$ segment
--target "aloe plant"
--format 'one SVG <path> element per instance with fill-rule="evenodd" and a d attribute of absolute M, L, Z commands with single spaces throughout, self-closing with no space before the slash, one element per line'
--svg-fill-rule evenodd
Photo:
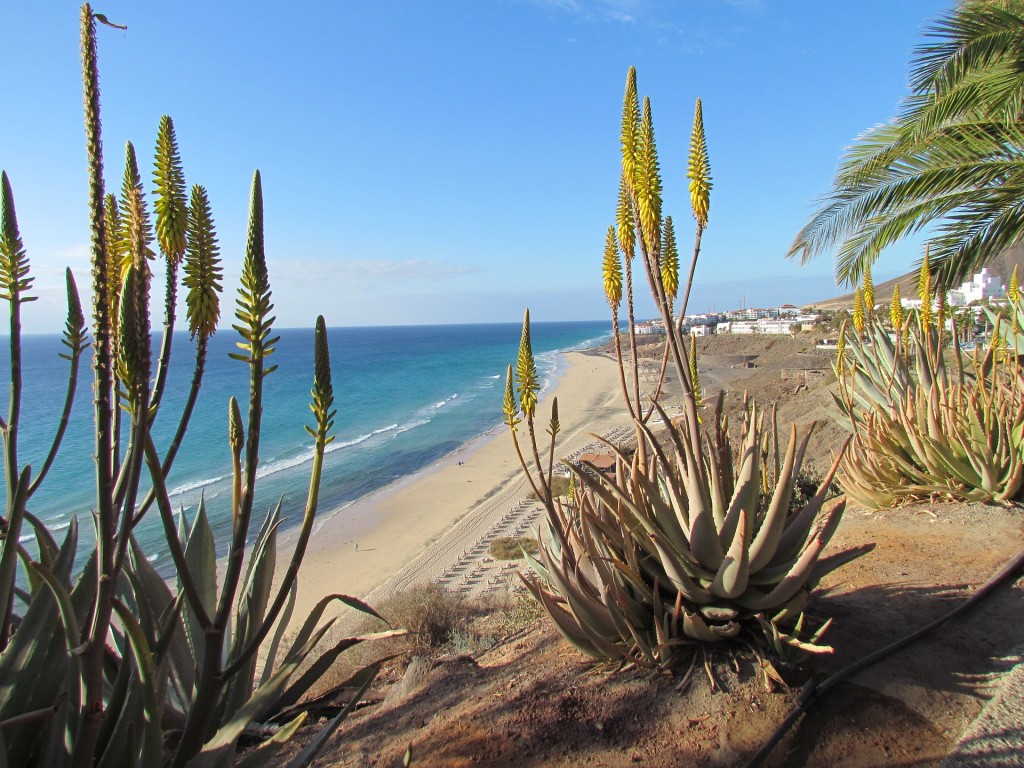
<path fill-rule="evenodd" d="M 719 395 L 713 417 L 703 426 L 698 414 L 701 398 L 694 345 L 687 351 L 680 328 L 710 204 L 711 183 L 701 103 L 697 101 L 689 164 L 691 205 L 696 224 L 694 258 L 678 316 L 673 316 L 677 262 L 674 229 L 661 214 L 661 182 L 649 99 L 639 108 L 634 69 L 627 76 L 622 132 L 622 179 L 615 226 L 608 231 L 604 254 L 604 286 L 614 317 L 624 296 L 632 307 L 632 282 L 622 285 L 619 250 L 627 266 L 636 253 L 666 330 L 663 369 L 672 364 L 682 388 L 682 416 L 671 420 L 660 401 L 661 385 L 647 403 L 639 395 L 635 347 L 629 362 L 616 345 L 625 402 L 636 429 L 637 445 L 632 455 L 609 443 L 617 460 L 614 476 L 603 475 L 585 463 L 568 462 L 575 490 L 570 504 L 540 492 L 547 514 L 539 536 L 539 557 L 530 559 L 534 573 L 523 580 L 567 640 L 591 658 L 632 665 L 670 668 L 697 658 L 694 650 L 725 641 L 744 642 L 766 662 L 765 653 L 788 657 L 830 650 L 819 642 L 825 627 L 805 628 L 801 613 L 818 578 L 864 550 L 824 558 L 820 555 L 840 522 L 845 502 L 824 504 L 836 464 L 808 504 L 791 512 L 794 488 L 809 434 L 799 440 L 794 427 L 783 456 L 772 416 L 767 428 L 754 403 L 748 403 L 736 459 Z M 530 387 L 516 386 L 509 366 L 503 412 L 524 472 L 536 490 L 548 487 L 558 431 L 557 400 L 552 407 L 547 465 L 542 461 L 535 418 L 536 394 Z M 529 356 L 529 314 L 525 315 L 518 370 Z M 659 415 L 665 431 L 655 435 L 649 417 Z M 630 312 L 630 339 L 635 326 Z"/>
<path fill-rule="evenodd" d="M 999 349 L 977 350 L 969 360 L 957 342 L 947 350 L 941 329 L 927 322 L 930 312 L 921 311 L 918 324 L 903 343 L 898 332 L 892 336 L 878 321 L 871 325 L 867 342 L 854 335 L 846 340 L 846 365 L 835 368 L 840 390 L 835 397 L 840 422 L 850 429 L 853 440 L 838 477 L 850 498 L 870 510 L 933 497 L 990 502 L 1020 498 L 1024 483 L 1024 379 L 1016 358 L 1001 354 Z M 1008 347 L 1013 333 L 1003 325 Z"/>
<path fill-rule="evenodd" d="M 12 188 L 5 172 L 0 175 L 0 295 L 10 306 L 11 402 L 2 422 L 7 497 L 0 554 L 0 763 L 11 766 L 219 766 L 232 764 L 242 736 L 256 744 L 245 764 L 265 764 L 294 734 L 309 716 L 297 703 L 342 651 L 373 636 L 347 638 L 320 645 L 333 622 L 321 622 L 325 609 L 336 601 L 381 618 L 363 601 L 344 595 L 326 595 L 287 642 L 300 565 L 314 524 L 325 448 L 331 441 L 335 412 L 326 324 L 320 316 L 315 327 L 311 434 L 314 455 L 306 504 L 295 547 L 282 572 L 277 569 L 277 534 L 283 518 L 280 504 L 260 519 L 251 548 L 246 543 L 255 524 L 254 496 L 259 453 L 264 378 L 276 368 L 266 362 L 274 348 L 271 290 L 264 247 L 261 176 L 254 174 L 247 248 L 236 314 L 241 351 L 234 356 L 251 370 L 246 418 L 234 397 L 228 407 L 228 449 L 233 463 L 232 535 L 221 570 L 205 503 L 191 519 L 172 510 L 166 483 L 201 387 L 209 339 L 220 317 L 221 270 L 214 222 L 205 189 L 194 185 L 189 202 L 171 119 L 161 118 L 155 162 L 155 234 L 133 145 L 128 144 L 121 198 L 104 190 L 95 23 L 110 23 L 87 4 L 81 10 L 92 250 L 96 499 L 92 543 L 81 542 L 78 521 L 74 518 L 61 542 L 28 509 L 28 501 L 55 462 L 71 410 L 81 357 L 89 345 L 86 322 L 70 270 L 63 357 L 69 361 L 68 395 L 50 450 L 37 475 L 18 455 L 21 406 L 21 313 L 33 297 L 29 261 L 18 228 Z M 162 456 L 154 445 L 150 427 L 161 414 L 174 325 L 179 266 L 184 262 L 187 316 L 197 351 L 192 386 L 172 443 Z M 155 505 L 178 577 L 172 586 L 160 578 L 135 540 L 133 529 Z M 167 268 L 163 340 L 154 358 L 150 336 L 151 261 L 154 241 Z M 379 666 L 372 663 L 341 685 L 365 691 Z M 33 531 L 35 554 L 20 543 L 26 525 Z M 308 765 L 315 748 L 297 757 L 295 765 Z M 330 725 L 325 737 L 351 709 L 354 699 Z"/>

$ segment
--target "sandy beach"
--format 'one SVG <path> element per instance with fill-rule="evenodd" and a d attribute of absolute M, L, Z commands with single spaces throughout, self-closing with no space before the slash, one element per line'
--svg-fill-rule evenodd
<path fill-rule="evenodd" d="M 339 592 L 366 599 L 372 604 L 391 593 L 424 581 L 439 580 L 483 559 L 487 548 L 480 543 L 504 527 L 513 533 L 539 513 L 528 500 L 530 488 L 520 468 L 508 430 L 500 426 L 428 468 L 331 515 L 331 510 L 321 511 L 322 523 L 311 540 L 299 576 L 299 593 L 293 621 L 302 621 L 322 595 Z M 545 395 L 538 408 L 539 431 L 544 438 L 553 396 L 558 398 L 561 431 L 555 457 L 565 457 L 595 441 L 593 436 L 629 426 L 621 398 L 616 361 L 595 352 L 573 352 L 564 355 L 564 369 L 554 388 Z M 500 400 L 495 401 L 495 416 L 500 412 Z M 284 537 L 283 547 L 286 551 L 291 537 Z"/>

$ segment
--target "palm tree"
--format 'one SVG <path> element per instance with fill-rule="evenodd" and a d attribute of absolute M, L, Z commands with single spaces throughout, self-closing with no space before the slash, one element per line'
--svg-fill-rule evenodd
<path fill-rule="evenodd" d="M 823 204 L 797 236 L 787 255 L 805 261 L 836 246 L 836 277 L 843 282 L 856 283 L 883 248 L 931 223 L 930 268 L 940 288 L 957 284 L 1024 236 L 1024 0 L 964 0 L 927 30 L 928 41 L 915 51 L 911 81 L 912 92 L 896 118 L 863 134 L 846 153 Z"/>

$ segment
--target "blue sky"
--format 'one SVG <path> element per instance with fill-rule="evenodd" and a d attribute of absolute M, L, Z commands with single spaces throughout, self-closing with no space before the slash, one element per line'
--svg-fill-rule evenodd
<path fill-rule="evenodd" d="M 227 279 L 224 306 L 230 312 L 244 248 L 249 184 L 257 167 L 263 176 L 267 250 L 279 327 L 311 326 L 318 313 L 332 326 L 517 321 L 527 305 L 534 320 L 599 319 L 608 315 L 599 282 L 604 233 L 614 214 L 619 171 L 618 133 L 626 71 L 636 65 L 640 93 L 651 97 L 665 190 L 665 212 L 674 216 L 684 252 L 690 249 L 692 227 L 684 169 L 695 98 L 702 98 L 715 189 L 690 310 L 811 301 L 835 294 L 831 261 L 824 257 L 802 268 L 783 259 L 786 249 L 827 188 L 844 147 L 866 129 L 893 116 L 906 90 L 911 54 L 929 23 L 953 5 L 950 0 L 686 0 L 495 0 L 269 3 L 262 1 L 148 3 L 99 0 L 93 7 L 129 30 L 99 29 L 104 141 L 108 188 L 119 190 L 125 141 L 131 140 L 148 169 L 160 115 L 173 116 L 188 182 L 206 185 L 214 210 Z M 26 309 L 26 328 L 34 332 L 58 331 L 64 319 L 63 268 L 72 266 L 84 295 L 88 288 L 88 229 L 76 2 L 8 3 L 0 39 L 4 116 L 0 123 L 0 166 L 9 174 L 40 300 Z M 876 281 L 907 271 L 921 249 L 912 241 L 885 252 L 875 269 Z"/>

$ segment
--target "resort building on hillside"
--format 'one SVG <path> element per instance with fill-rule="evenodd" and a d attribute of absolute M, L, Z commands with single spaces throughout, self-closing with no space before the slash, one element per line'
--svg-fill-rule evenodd
<path fill-rule="evenodd" d="M 952 307 L 958 307 L 967 306 L 991 299 L 1000 299 L 1004 297 L 1006 292 L 1006 286 L 994 275 L 990 274 L 987 268 L 983 268 L 980 272 L 976 273 L 971 280 L 963 283 L 959 289 L 947 291 L 947 304 Z M 919 298 L 901 298 L 901 305 L 907 309 L 917 310 L 921 308 L 922 302 Z M 937 298 L 934 305 L 937 309 Z"/>
<path fill-rule="evenodd" d="M 1006 287 L 996 276 L 989 273 L 987 268 L 983 268 L 980 272 L 976 273 L 971 280 L 963 283 L 959 289 L 950 290 L 947 295 L 947 301 L 950 306 L 966 306 L 989 299 L 1002 298 L 1006 292 Z"/>
<path fill-rule="evenodd" d="M 636 324 L 635 331 L 637 335 L 665 335 L 666 331 L 663 321 L 659 319 L 656 319 Z"/>
<path fill-rule="evenodd" d="M 801 325 L 792 319 L 780 319 L 764 317 L 757 320 L 729 321 L 719 323 L 716 327 L 716 332 L 720 334 L 749 335 L 759 334 L 764 335 L 783 335 L 792 333 L 794 326 Z"/>
<path fill-rule="evenodd" d="M 728 319 L 741 321 L 746 320 L 757 320 L 763 318 L 778 318 L 781 311 L 777 308 L 742 308 L 744 309 L 734 310 L 728 313 Z"/>

